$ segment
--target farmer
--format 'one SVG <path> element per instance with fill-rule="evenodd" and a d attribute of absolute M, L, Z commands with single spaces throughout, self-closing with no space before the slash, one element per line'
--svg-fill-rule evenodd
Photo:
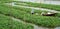
<path fill-rule="evenodd" d="M 32 9 L 31 12 L 31 14 L 34 14 L 34 9 Z"/>

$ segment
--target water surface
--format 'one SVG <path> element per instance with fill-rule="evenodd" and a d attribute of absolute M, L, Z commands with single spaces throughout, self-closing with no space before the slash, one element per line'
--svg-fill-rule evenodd
<path fill-rule="evenodd" d="M 53 1 L 49 0 L 51 1 L 47 0 L 13 0 L 16 1 L 20 1 L 29 2 L 40 3 L 51 4 L 60 5 L 60 1 Z"/>

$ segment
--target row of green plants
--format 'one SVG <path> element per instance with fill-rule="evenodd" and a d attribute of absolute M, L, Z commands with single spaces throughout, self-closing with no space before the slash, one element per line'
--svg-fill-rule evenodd
<path fill-rule="evenodd" d="M 4 15 L 0 14 L 0 29 L 11 29 L 10 26 L 11 28 L 10 24 L 11 26 L 11 21 L 9 20 L 12 20 L 8 17 Z"/>
<path fill-rule="evenodd" d="M 0 13 L 3 14 L 15 17 L 16 18 L 20 19 L 24 21 L 36 24 L 42 26 L 49 27 L 53 27 L 60 26 L 60 19 L 57 17 L 55 17 L 51 16 L 53 17 L 49 16 L 45 16 L 33 15 L 29 13 L 28 13 L 30 9 L 27 10 L 26 8 L 26 12 L 24 8 L 24 10 L 20 8 L 21 9 L 16 8 L 16 9 L 12 7 L 7 6 L 9 7 L 3 5 L 2 7 L 0 4 Z M 3 10 L 3 8 L 4 8 L 4 9 Z M 24 11 L 21 11 L 22 10 Z M 28 12 L 27 13 L 27 11 L 28 11 Z"/>
<path fill-rule="evenodd" d="M 30 6 L 35 7 L 44 8 L 54 10 L 60 11 L 60 5 L 56 5 L 48 4 L 37 3 L 27 2 L 18 2 L 15 4 L 20 5 L 22 5 L 18 3 L 24 3 L 29 4 L 24 6 Z"/>
<path fill-rule="evenodd" d="M 30 9 L 32 8 L 29 8 L 17 7 L 16 6 L 12 8 L 22 11 L 26 12 L 31 14 L 32 9 L 34 8 Z M 41 15 L 42 11 L 43 12 L 47 13 L 48 11 L 36 10 L 33 11 L 36 13 L 38 13 L 38 15 Z M 56 13 L 54 17 L 60 17 L 60 13 Z M 21 9 L 22 9 L 23 10 L 21 10 Z"/>
<path fill-rule="evenodd" d="M 28 6 L 28 4 L 21 2 L 23 3 L 15 3 L 15 5 L 26 6 Z"/>
<path fill-rule="evenodd" d="M 6 1 L 13 1 L 11 0 L 5 0 Z M 1 0 L 0 1 L 5 1 L 3 0 Z"/>
<path fill-rule="evenodd" d="M 11 19 L 11 17 L 3 15 L 4 14 L 0 14 L 0 29 L 31 29 L 35 28 L 31 25 L 26 23 L 22 23 L 22 21 L 18 22 L 20 21 L 15 21 Z"/>
<path fill-rule="evenodd" d="M 13 2 L 13 0 L 0 0 L 1 3 L 8 3 Z"/>
<path fill-rule="evenodd" d="M 29 2 L 19 2 L 15 4 L 17 5 L 21 5 L 23 4 L 18 4 L 21 3 L 27 3 Z M 36 13 L 40 13 L 40 15 L 42 11 L 40 10 L 40 11 L 35 10 Z M 57 13 L 56 16 L 60 17 L 60 13 Z M 24 10 L 24 8 L 20 8 L 16 7 L 19 9 L 23 9 L 25 12 L 26 10 Z M 49 12 L 47 11 L 43 11 L 44 12 Z M 28 6 L 26 5 L 24 5 L 24 6 Z M 28 11 L 29 8 L 27 8 Z M 31 11 L 30 9 L 29 12 Z M 29 5 L 30 5 L 31 4 L 29 4 Z M 55 5 L 54 4 L 54 6 L 55 6 Z"/>

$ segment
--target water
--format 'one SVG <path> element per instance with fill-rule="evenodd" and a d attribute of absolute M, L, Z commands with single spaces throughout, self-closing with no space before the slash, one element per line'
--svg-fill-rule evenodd
<path fill-rule="evenodd" d="M 36 25 L 34 25 L 34 29 L 60 29 L 60 27 L 53 28 L 41 27 L 40 25 L 40 27 Z"/>
<path fill-rule="evenodd" d="M 28 23 L 34 26 L 34 29 L 60 29 L 60 27 L 52 28 L 42 27 L 34 24 Z M 24 23 L 27 23 L 22 21 L 22 20 L 14 18 L 15 17 L 11 17 L 12 19 L 12 20 Z"/>
<path fill-rule="evenodd" d="M 41 0 L 13 0 L 15 1 L 19 1 L 30 2 L 38 3 L 42 3 L 49 4 L 60 5 L 60 1 L 53 1 Z"/>
<path fill-rule="evenodd" d="M 49 4 L 60 5 L 60 1 L 45 1 L 41 3 Z"/>
<path fill-rule="evenodd" d="M 57 28 L 53 28 L 56 29 L 60 29 L 60 27 L 55 27 Z"/>
<path fill-rule="evenodd" d="M 43 8 L 33 7 L 25 6 L 15 5 L 15 2 L 11 2 L 13 3 L 6 3 L 7 5 L 16 6 L 25 8 L 29 8 L 38 10 L 47 11 L 56 13 L 60 13 L 59 11 L 52 10 Z M 23 4 L 24 4 L 24 3 L 23 2 Z"/>
<path fill-rule="evenodd" d="M 29 23 L 30 24 L 34 26 L 34 29 L 60 29 L 60 27 L 52 28 L 42 27 L 38 27 L 40 26 L 36 25 Z M 11 17 L 12 19 L 12 20 L 24 23 L 27 23 L 22 21 L 22 20 L 14 18 L 15 17 Z"/>

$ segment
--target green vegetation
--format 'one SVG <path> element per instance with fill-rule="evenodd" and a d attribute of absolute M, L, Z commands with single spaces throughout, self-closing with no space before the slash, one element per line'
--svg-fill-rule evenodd
<path fill-rule="evenodd" d="M 42 26 L 49 27 L 53 27 L 60 26 L 60 18 L 59 17 L 51 16 L 41 16 L 40 14 L 38 15 L 37 15 L 33 14 L 35 15 L 30 14 L 30 10 L 32 9 L 23 8 L 19 7 L 21 8 L 16 7 L 12 7 L 3 5 L 0 5 L 0 13 L 3 14 L 17 18 L 27 22 L 36 24 Z M 43 11 L 37 11 L 39 10 L 35 11 L 35 12 L 39 12 L 39 13 Z M 58 14 L 58 16 L 59 16 L 59 15 Z"/>
<path fill-rule="evenodd" d="M 12 19 L 11 18 L 11 17 L 6 16 L 2 14 L 0 14 L 0 29 L 33 29 L 33 26 L 29 24 L 24 23 L 20 21 L 19 23 L 19 21 L 15 21 Z"/>
<path fill-rule="evenodd" d="M 0 0 L 1 3 L 10 2 L 14 1 L 12 0 Z"/>
<path fill-rule="evenodd" d="M 19 5 L 23 5 L 18 3 L 24 3 L 29 4 L 24 6 L 30 6 L 35 7 L 44 8 L 54 10 L 60 11 L 60 5 L 56 5 L 48 4 L 37 3 L 27 2 L 18 2 L 15 4 Z"/>
<path fill-rule="evenodd" d="M 9 19 L 12 19 L 8 17 L 1 14 L 0 15 L 0 29 L 11 29 L 11 25 L 10 27 L 11 23 L 11 20 Z"/>

